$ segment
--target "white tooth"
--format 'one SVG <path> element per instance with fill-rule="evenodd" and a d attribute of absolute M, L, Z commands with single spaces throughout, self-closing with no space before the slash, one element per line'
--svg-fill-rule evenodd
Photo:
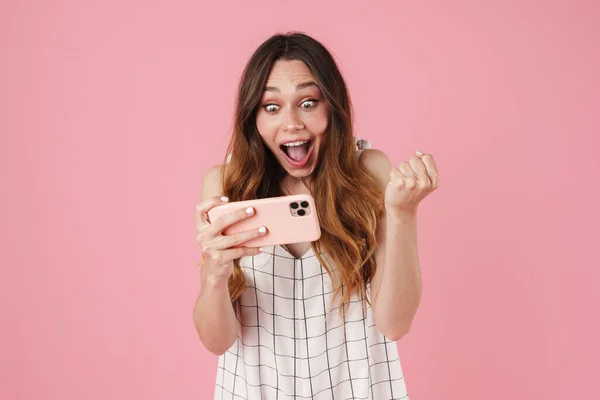
<path fill-rule="evenodd" d="M 284 144 L 284 146 L 299 146 L 304 144 L 308 142 L 306 141 L 296 141 L 298 142 L 293 142 Z"/>

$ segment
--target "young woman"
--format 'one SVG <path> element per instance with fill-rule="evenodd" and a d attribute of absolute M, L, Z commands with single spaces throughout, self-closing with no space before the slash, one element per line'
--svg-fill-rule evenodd
<path fill-rule="evenodd" d="M 417 248 L 417 208 L 420 201 L 437 188 L 439 180 L 433 156 L 419 152 L 396 168 L 382 151 L 370 149 L 369 142 L 354 137 L 350 101 L 344 80 L 332 56 L 322 44 L 307 35 L 296 33 L 273 36 L 260 45 L 247 63 L 238 91 L 234 127 L 226 162 L 209 170 L 203 183 L 202 200 L 197 209 L 197 240 L 202 249 L 201 291 L 194 307 L 194 322 L 200 338 L 207 349 L 219 356 L 214 399 L 409 399 L 395 342 L 409 331 L 421 298 L 421 282 Z M 263 234 L 263 229 L 228 236 L 221 233 L 226 227 L 252 215 L 252 210 L 231 213 L 214 221 L 208 219 L 207 210 L 224 202 L 279 196 L 309 192 L 314 198 L 322 234 L 318 241 L 257 248 L 240 246 L 246 241 Z"/>

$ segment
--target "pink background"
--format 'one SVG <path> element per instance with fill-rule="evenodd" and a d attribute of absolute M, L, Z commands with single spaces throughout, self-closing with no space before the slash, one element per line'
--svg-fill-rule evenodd
<path fill-rule="evenodd" d="M 333 50 L 347 79 L 356 110 L 357 134 L 386 152 L 396 164 L 418 149 L 436 155 L 443 185 L 420 209 L 420 250 L 424 283 L 424 298 L 411 332 L 398 343 L 411 399 L 589 399 L 598 396 L 599 321 L 598 194 L 598 112 L 600 108 L 599 7 L 598 1 L 297 1 L 200 2 L 196 1 L 10 1 L 0 4 L 0 113 L 2 190 L 0 399 L 210 399 L 218 360 L 202 348 L 192 323 L 192 307 L 199 288 L 194 214 L 204 172 L 222 159 L 231 123 L 235 86 L 245 61 L 260 42 L 275 31 L 304 30 Z"/>

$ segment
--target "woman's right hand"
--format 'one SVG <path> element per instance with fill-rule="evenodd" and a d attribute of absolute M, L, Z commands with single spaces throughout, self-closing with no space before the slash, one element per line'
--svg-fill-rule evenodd
<path fill-rule="evenodd" d="M 257 255 L 261 250 L 257 247 L 236 247 L 251 239 L 264 235 L 267 231 L 264 227 L 231 235 L 223 235 L 222 233 L 227 227 L 254 215 L 254 209 L 250 207 L 246 209 L 238 210 L 228 213 L 213 221 L 208 221 L 208 211 L 212 208 L 227 202 L 226 198 L 216 196 L 203 201 L 196 206 L 197 216 L 196 220 L 197 234 L 196 239 L 202 250 L 202 279 L 207 280 L 213 284 L 226 283 L 233 270 L 233 260 L 245 256 Z"/>

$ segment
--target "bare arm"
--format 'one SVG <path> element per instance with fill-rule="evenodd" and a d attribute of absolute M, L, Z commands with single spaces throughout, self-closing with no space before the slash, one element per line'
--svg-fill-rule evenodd
<path fill-rule="evenodd" d="M 259 231 L 245 232 L 230 236 L 221 236 L 221 231 L 227 226 L 250 216 L 242 212 L 233 212 L 209 223 L 206 218 L 206 214 L 210 208 L 223 203 L 221 199 L 222 191 L 220 180 L 220 167 L 214 167 L 207 172 L 202 187 L 202 199 L 198 206 L 197 215 L 198 242 L 201 246 L 203 251 L 203 264 L 200 271 L 201 281 L 200 293 L 195 303 L 193 311 L 193 318 L 196 329 L 201 340 L 205 347 L 214 354 L 221 355 L 231 347 L 237 338 L 238 323 L 230 297 L 228 287 L 228 279 L 233 270 L 233 259 L 245 256 L 254 255 L 259 253 L 258 249 L 251 247 L 232 247 L 260 235 Z"/>
<path fill-rule="evenodd" d="M 195 303 L 193 311 L 193 320 L 200 339 L 208 350 L 215 354 L 222 354 L 233 345 L 237 337 L 238 324 L 228 290 L 227 280 L 216 281 L 207 276 L 205 268 L 200 268 L 201 286 L 200 293 Z M 201 201 L 205 201 L 213 197 L 222 195 L 219 173 L 220 167 L 212 167 L 205 176 L 202 188 Z"/>
<path fill-rule="evenodd" d="M 194 323 L 201 341 L 208 350 L 215 354 L 220 355 L 226 352 L 233 344 L 237 337 L 238 322 L 235 315 L 226 283 L 215 284 L 207 283 L 203 280 L 200 293 L 196 301 L 194 308 Z"/>
<path fill-rule="evenodd" d="M 422 285 L 417 243 L 417 215 L 401 215 L 394 217 L 387 211 L 381 229 L 382 244 L 376 257 L 378 267 L 372 285 L 374 317 L 378 329 L 392 340 L 398 340 L 409 332 L 421 300 Z"/>
<path fill-rule="evenodd" d="M 390 339 L 398 340 L 409 331 L 421 300 L 422 284 L 417 242 L 417 204 L 437 187 L 439 179 L 431 156 L 426 156 L 427 169 L 420 157 L 413 157 L 409 163 L 401 163 L 402 172 L 414 173 L 415 177 L 407 180 L 397 169 L 393 168 L 389 158 L 383 152 L 376 150 L 366 150 L 361 162 L 375 179 L 386 194 L 386 207 L 385 214 L 378 227 L 376 256 L 377 269 L 371 285 L 374 319 L 379 330 Z"/>

